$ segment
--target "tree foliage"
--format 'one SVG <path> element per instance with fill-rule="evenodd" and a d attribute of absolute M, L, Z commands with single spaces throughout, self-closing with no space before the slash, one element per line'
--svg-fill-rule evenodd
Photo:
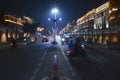
<path fill-rule="evenodd" d="M 32 24 L 26 23 L 25 23 L 23 27 L 23 31 L 26 32 L 33 34 L 35 33 L 37 28 L 40 24 L 41 23 L 36 22 Z"/>

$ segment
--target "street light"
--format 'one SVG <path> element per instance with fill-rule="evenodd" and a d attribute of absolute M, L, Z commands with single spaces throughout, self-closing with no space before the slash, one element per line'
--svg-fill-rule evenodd
<path fill-rule="evenodd" d="M 52 11 L 52 12 L 54 15 L 54 20 L 53 18 L 54 26 L 54 41 L 51 43 L 56 44 L 57 44 L 56 40 L 56 36 L 55 38 L 56 34 L 55 36 L 56 32 L 56 23 L 57 19 L 56 18 L 56 14 L 58 13 L 58 9 L 57 8 L 53 8 Z"/>

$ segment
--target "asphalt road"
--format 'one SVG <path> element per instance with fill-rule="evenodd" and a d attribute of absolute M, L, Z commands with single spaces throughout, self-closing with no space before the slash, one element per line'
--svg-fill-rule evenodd
<path fill-rule="evenodd" d="M 13 49 L 8 48 L 3 50 L 1 50 L 0 55 L 0 62 L 1 66 L 0 67 L 0 71 L 1 75 L 0 80 L 29 80 L 31 75 L 31 72 L 32 74 L 35 68 L 36 68 L 37 64 L 44 53 L 46 48 L 47 48 L 47 46 L 34 44 L 32 45 L 26 45 L 18 46 L 17 48 Z"/>
<path fill-rule="evenodd" d="M 39 41 L 38 42 L 31 44 L 27 45 L 23 45 L 16 47 L 18 48 L 12 49 L 8 48 L 8 47 L 1 50 L 0 51 L 0 80 L 53 80 L 53 79 L 55 76 L 54 72 L 55 73 L 57 73 L 59 80 L 120 80 L 119 73 L 120 75 L 120 56 L 117 56 L 109 54 L 102 53 L 90 48 L 86 48 L 86 51 L 88 55 L 85 59 L 80 57 L 81 58 L 75 58 L 71 61 L 66 57 L 65 53 L 67 49 L 67 45 L 55 44 L 57 45 L 50 44 L 50 42 L 46 42 L 42 43 Z M 57 56 L 58 64 L 58 70 L 54 69 L 54 61 L 55 55 Z"/>

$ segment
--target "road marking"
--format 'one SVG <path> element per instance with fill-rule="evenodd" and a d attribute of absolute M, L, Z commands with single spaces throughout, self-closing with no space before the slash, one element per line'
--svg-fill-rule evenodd
<path fill-rule="evenodd" d="M 72 80 L 70 79 L 66 77 L 65 76 L 65 80 Z"/>
<path fill-rule="evenodd" d="M 68 60 L 61 46 L 59 45 L 60 48 L 63 54 L 63 56 L 64 56 L 68 66 L 69 66 L 69 70 L 70 70 L 74 78 L 75 76 L 75 74 L 69 62 L 68 61 Z"/>
<path fill-rule="evenodd" d="M 35 76 L 32 76 L 30 79 L 30 80 L 34 80 Z"/>
<path fill-rule="evenodd" d="M 42 80 L 49 80 L 48 76 L 41 79 Z"/>
<path fill-rule="evenodd" d="M 48 48 L 50 47 L 48 47 L 46 51 L 44 53 L 38 64 L 37 68 L 34 70 L 33 74 L 30 78 L 30 80 L 34 80 L 36 75 L 37 75 L 38 72 L 41 66 L 46 54 L 47 54 Z M 43 80 L 44 80 L 44 79 L 43 78 Z"/>
<path fill-rule="evenodd" d="M 44 56 L 43 56 L 40 61 L 42 62 L 44 60 Z"/>
<path fill-rule="evenodd" d="M 39 67 L 37 67 L 34 72 L 33 75 L 36 75 L 38 73 L 39 69 Z"/>
<path fill-rule="evenodd" d="M 53 68 L 53 70 L 52 75 L 53 75 L 52 79 L 57 78 L 58 78 L 58 59 L 57 55 L 54 55 Z"/>
<path fill-rule="evenodd" d="M 43 63 L 39 63 L 38 66 L 40 67 L 42 64 Z"/>

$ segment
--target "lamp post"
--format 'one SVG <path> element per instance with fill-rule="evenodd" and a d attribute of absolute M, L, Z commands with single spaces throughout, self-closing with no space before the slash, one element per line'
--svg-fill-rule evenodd
<path fill-rule="evenodd" d="M 58 9 L 57 8 L 53 8 L 55 9 L 52 9 L 52 13 L 54 13 L 54 20 L 53 18 L 54 26 L 53 34 L 54 36 L 54 42 L 53 40 L 52 44 L 57 44 L 56 39 L 56 23 L 57 19 L 56 18 L 56 14 L 58 13 Z"/>

